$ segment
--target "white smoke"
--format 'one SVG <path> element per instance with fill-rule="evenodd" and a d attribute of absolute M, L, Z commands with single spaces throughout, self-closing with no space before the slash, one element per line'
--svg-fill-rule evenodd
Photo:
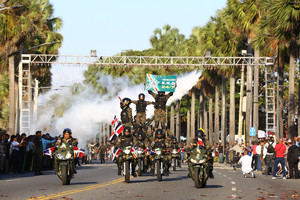
<path fill-rule="evenodd" d="M 145 93 L 145 101 L 154 101 L 153 97 L 144 90 L 144 84 L 132 85 L 128 79 L 123 77 L 117 78 L 112 78 L 111 76 L 105 75 L 100 78 L 99 82 L 110 90 L 104 95 L 99 95 L 92 87 L 88 87 L 78 95 L 72 95 L 70 88 L 64 88 L 61 90 L 53 90 L 43 95 L 39 95 L 39 103 L 44 107 L 39 109 L 39 116 L 34 128 L 42 130 L 47 127 L 52 119 L 53 130 L 49 130 L 52 136 L 62 134 L 63 128 L 71 128 L 73 132 L 73 137 L 79 138 L 79 144 L 83 147 L 89 139 L 94 138 L 99 132 L 100 122 L 109 123 L 110 124 L 115 114 L 120 120 L 119 115 L 121 111 L 118 96 L 122 98 L 128 97 L 133 100 L 137 100 L 140 93 Z M 168 104 L 180 99 L 196 84 L 201 74 L 199 71 L 194 71 L 180 75 L 177 79 L 177 87 L 175 92 L 168 102 Z M 55 93 L 58 97 L 55 104 L 59 105 L 63 102 L 67 102 L 70 106 L 64 113 L 62 117 L 53 119 L 54 111 L 54 107 L 46 106 Z M 56 88 L 60 85 L 65 85 L 64 79 L 53 79 L 53 88 Z M 154 112 L 154 105 L 147 106 L 147 118 L 152 117 Z M 78 78 L 82 83 L 83 79 L 82 70 L 80 75 L 73 76 Z M 58 72 L 53 72 L 53 76 L 55 77 L 57 73 L 64 73 L 64 70 L 60 68 Z M 135 104 L 130 104 L 133 111 L 133 117 L 135 114 Z M 68 79 L 69 86 L 77 81 L 70 82 Z"/>

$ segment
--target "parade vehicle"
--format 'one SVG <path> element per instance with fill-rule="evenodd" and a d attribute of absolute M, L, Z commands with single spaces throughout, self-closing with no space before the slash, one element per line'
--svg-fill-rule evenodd
<path fill-rule="evenodd" d="M 177 165 L 179 167 L 181 167 L 180 158 L 180 149 L 173 148 L 171 151 L 172 163 L 173 167 L 173 171 L 177 171 L 176 170 Z"/>
<path fill-rule="evenodd" d="M 155 157 L 154 155 L 155 163 L 155 169 L 157 177 L 158 182 L 159 181 L 162 181 L 163 167 L 163 152 L 162 148 L 155 148 Z"/>
<path fill-rule="evenodd" d="M 192 151 L 190 157 L 189 156 L 190 168 L 191 176 L 195 184 L 196 189 L 197 188 L 201 188 L 205 187 L 208 179 L 209 178 L 208 173 L 208 159 L 206 151 L 207 150 L 199 145 L 197 145 Z"/>
<path fill-rule="evenodd" d="M 60 150 L 56 152 L 55 152 L 54 156 L 56 157 L 56 162 L 58 162 L 57 167 L 58 165 L 57 175 L 62 182 L 63 185 L 69 185 L 74 173 L 74 165 L 73 167 L 74 155 L 72 149 L 72 147 L 69 147 L 67 144 L 63 143 L 59 146 Z"/>
<path fill-rule="evenodd" d="M 145 165 L 144 158 L 145 160 L 145 150 L 139 147 L 138 146 L 136 153 L 137 165 L 138 169 L 137 170 L 138 176 L 141 176 L 142 174 L 142 170 L 143 172 L 146 166 Z"/>
<path fill-rule="evenodd" d="M 125 182 L 128 183 L 130 182 L 130 177 L 132 170 L 133 165 L 132 167 L 132 165 L 134 157 L 133 154 L 133 150 L 132 146 L 126 146 L 123 150 L 123 165 L 122 169 L 123 173 L 122 173 L 125 178 Z"/>

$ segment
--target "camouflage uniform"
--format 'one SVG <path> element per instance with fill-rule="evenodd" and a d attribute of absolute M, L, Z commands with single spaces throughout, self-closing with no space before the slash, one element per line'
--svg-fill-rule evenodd
<path fill-rule="evenodd" d="M 121 120 L 123 125 L 127 127 L 131 127 L 132 125 L 132 109 L 128 106 L 127 106 L 123 108 L 121 112 Z"/>
<path fill-rule="evenodd" d="M 73 138 L 70 137 L 69 139 L 61 138 L 58 139 L 55 145 L 55 154 L 58 153 L 62 150 L 60 147 L 62 144 L 65 144 L 67 151 L 70 151 L 71 154 L 74 155 L 74 151 L 75 141 L 74 143 Z M 58 157 L 54 156 L 55 160 L 55 168 L 56 172 L 58 172 L 59 166 L 59 161 L 58 163 L 57 158 Z M 75 166 L 75 162 L 73 161 L 71 165 L 73 172 L 76 173 Z"/>
<path fill-rule="evenodd" d="M 137 100 L 139 101 L 132 101 L 136 106 L 136 112 L 135 123 L 138 125 L 145 124 L 146 120 L 146 107 L 151 104 L 153 104 L 153 102 L 141 100 Z"/>
<path fill-rule="evenodd" d="M 171 91 L 168 95 L 162 94 L 155 94 L 154 92 L 150 91 L 147 92 L 155 99 L 154 107 L 155 107 L 154 115 L 155 127 L 158 128 L 159 124 L 161 124 L 161 128 L 164 129 L 165 129 L 166 119 L 166 104 L 168 100 L 173 94 Z"/>
<path fill-rule="evenodd" d="M 166 174 L 164 175 L 168 175 L 169 174 L 170 160 L 170 154 L 166 152 L 163 151 L 167 149 L 167 147 L 165 139 L 162 139 L 156 138 L 152 144 L 151 147 L 153 148 L 151 149 L 162 148 L 163 152 L 163 161 L 164 171 Z M 153 157 L 151 157 L 151 168 L 153 174 L 155 167 L 155 158 Z"/>

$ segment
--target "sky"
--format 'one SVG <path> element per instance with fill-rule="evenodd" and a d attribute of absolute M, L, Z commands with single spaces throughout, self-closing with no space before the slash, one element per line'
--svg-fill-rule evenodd
<path fill-rule="evenodd" d="M 123 51 L 131 49 L 138 50 L 146 49 L 151 47 L 149 40 L 155 29 L 160 28 L 167 24 L 177 28 L 187 37 L 191 34 L 193 27 L 205 25 L 211 17 L 215 15 L 217 10 L 226 6 L 226 0 L 50 0 L 54 7 L 54 15 L 63 19 L 63 27 L 60 31 L 64 38 L 63 45 L 60 51 L 60 55 L 89 55 L 91 49 L 97 49 L 97 56 L 111 56 Z"/>

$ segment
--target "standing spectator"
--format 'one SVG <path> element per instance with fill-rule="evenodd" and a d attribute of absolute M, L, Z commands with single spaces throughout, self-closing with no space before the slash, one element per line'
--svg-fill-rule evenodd
<path fill-rule="evenodd" d="M 219 163 L 223 163 L 224 162 L 223 159 L 223 147 L 221 143 L 220 143 L 218 147 L 219 157 Z"/>
<path fill-rule="evenodd" d="M 21 165 L 22 167 L 21 160 L 20 147 L 22 147 L 24 140 L 23 138 L 20 142 L 19 144 L 18 139 L 18 137 L 13 137 L 13 140 L 11 144 L 12 156 L 13 171 L 14 173 L 21 172 Z"/>
<path fill-rule="evenodd" d="M 289 147 L 287 155 L 287 159 L 289 167 L 289 178 L 293 178 L 298 179 L 299 177 L 298 165 L 300 157 L 300 148 L 297 146 L 296 145 L 295 140 L 293 140 L 292 145 Z"/>
<path fill-rule="evenodd" d="M 256 151 L 257 143 L 258 142 L 254 141 L 252 143 L 252 156 L 253 154 L 252 159 L 252 167 L 254 171 L 256 170 L 257 166 L 257 152 Z"/>
<path fill-rule="evenodd" d="M 286 150 L 286 146 L 283 143 L 283 139 L 280 138 L 278 144 L 276 144 L 275 149 L 275 155 L 276 155 L 274 164 L 273 175 L 272 179 L 276 179 L 276 174 L 278 166 L 279 162 L 281 166 L 283 171 L 283 179 L 286 179 L 286 175 L 285 164 L 284 155 Z"/>
<path fill-rule="evenodd" d="M 265 168 L 263 174 L 265 175 L 269 175 L 271 171 L 272 174 L 272 167 L 274 164 L 274 159 L 275 147 L 274 138 L 271 136 L 266 144 L 265 143 L 264 150 L 264 154 L 263 156 L 265 164 Z"/>
<path fill-rule="evenodd" d="M 259 145 L 256 147 L 257 159 L 257 166 L 256 166 L 258 171 L 262 171 L 263 160 L 263 156 L 264 142 L 265 141 L 261 140 Z"/>
<path fill-rule="evenodd" d="M 247 151 L 246 152 L 245 150 L 243 155 L 238 162 L 240 165 L 241 163 L 241 169 L 244 176 L 245 178 L 247 174 L 252 174 L 250 175 L 254 178 L 256 177 L 251 166 L 252 160 L 251 155 L 250 157 Z"/>
<path fill-rule="evenodd" d="M 226 143 L 225 150 L 225 158 L 226 164 L 229 164 L 229 150 L 230 148 L 228 143 Z"/>
<path fill-rule="evenodd" d="M 42 142 L 41 131 L 36 131 L 36 134 L 33 142 L 34 142 L 35 147 L 34 156 L 34 161 L 35 159 L 34 165 L 35 175 L 42 175 L 41 170 L 41 165 L 43 153 L 43 147 Z"/>
<path fill-rule="evenodd" d="M 246 151 L 250 157 L 251 155 L 252 157 L 252 148 L 249 143 L 250 142 L 247 142 L 245 148 L 244 146 L 244 151 Z"/>

